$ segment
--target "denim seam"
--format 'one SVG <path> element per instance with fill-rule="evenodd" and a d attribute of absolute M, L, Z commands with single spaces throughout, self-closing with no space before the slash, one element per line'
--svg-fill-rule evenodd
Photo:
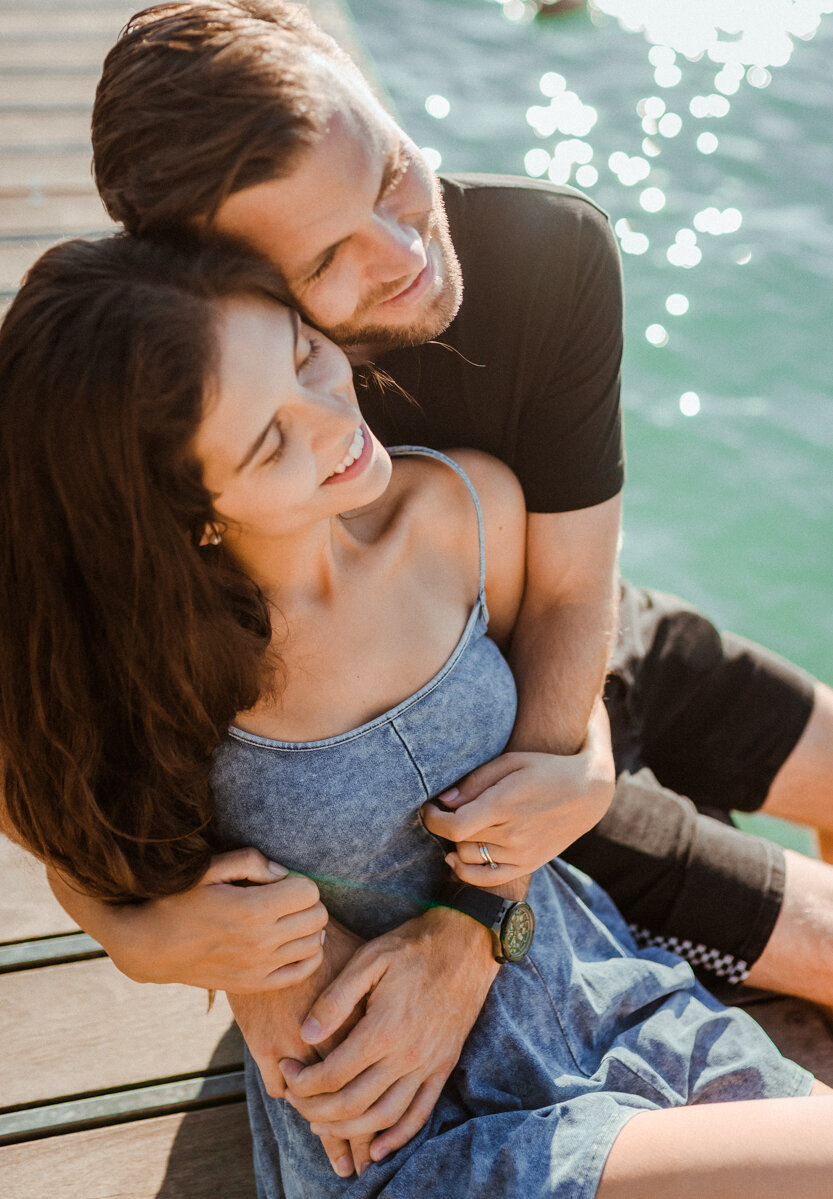
<path fill-rule="evenodd" d="M 400 742 L 420 780 L 427 800 L 430 794 L 425 778 L 408 744 L 403 735 L 397 726 L 396 721 L 392 719 L 390 723 L 391 730 Z"/>
<path fill-rule="evenodd" d="M 553 1014 L 560 1030 L 563 1041 L 578 1072 L 586 1078 L 592 1077 L 581 1065 L 577 1059 L 572 1046 L 567 1036 L 556 1005 L 547 982 L 530 953 L 524 960 L 530 966 L 537 976 L 549 1000 Z M 508 968 L 504 965 L 503 969 Z"/>

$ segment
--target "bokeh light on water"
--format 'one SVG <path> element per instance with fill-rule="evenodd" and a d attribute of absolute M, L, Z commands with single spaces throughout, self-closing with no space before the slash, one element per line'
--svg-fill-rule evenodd
<path fill-rule="evenodd" d="M 610 214 L 623 254 L 628 304 L 624 394 L 629 454 L 624 567 L 633 578 L 679 592 L 708 610 L 721 623 L 763 641 L 833 680 L 833 454 L 831 296 L 833 292 L 833 80 L 833 0 L 601 0 L 558 19 L 535 19 L 535 4 L 521 0 L 351 0 L 359 30 L 404 125 L 420 146 L 436 148 L 444 169 L 507 172 L 579 186 Z M 426 102 L 439 95 L 450 105 L 446 117 L 432 116 Z"/>

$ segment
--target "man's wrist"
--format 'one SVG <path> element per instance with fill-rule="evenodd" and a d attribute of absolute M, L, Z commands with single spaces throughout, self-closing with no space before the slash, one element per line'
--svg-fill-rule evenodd
<path fill-rule="evenodd" d="M 437 906 L 427 910 L 423 915 L 424 926 L 429 936 L 442 938 L 443 955 L 459 964 L 465 963 L 466 970 L 480 970 L 489 987 L 499 971 L 499 966 L 494 957 L 492 938 L 488 929 L 463 913 L 446 907 Z"/>

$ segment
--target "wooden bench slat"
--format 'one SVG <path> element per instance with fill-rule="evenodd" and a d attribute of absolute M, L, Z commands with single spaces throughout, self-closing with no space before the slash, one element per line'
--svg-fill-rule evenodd
<path fill-rule="evenodd" d="M 0 1112 L 0 1144 L 20 1143 L 59 1133 L 81 1130 L 197 1108 L 216 1105 L 218 1101 L 241 1100 L 245 1094 L 244 1071 L 238 1070 L 186 1079 L 174 1079 L 141 1087 L 99 1093 L 52 1104 L 21 1108 L 5 1113 Z"/>
<path fill-rule="evenodd" d="M 0 110 L 0 145 L 9 148 L 19 146 L 36 147 L 40 144 L 87 144 L 90 137 L 90 111 L 83 106 L 76 112 L 77 105 L 73 105 L 73 110 L 30 112 Z"/>
<path fill-rule="evenodd" d="M 44 868 L 38 861 L 4 836 L 0 835 L 0 877 L 4 881 L 0 893 L 0 942 L 18 941 L 23 939 L 77 931 L 77 927 L 54 898 L 46 880 Z M 18 263 L 27 255 L 31 263 L 47 244 L 29 243 L 18 250 Z M 0 247 L 1 255 L 6 247 Z"/>
<path fill-rule="evenodd" d="M 0 38 L 54 38 L 68 36 L 82 38 L 93 36 L 111 36 L 114 40 L 130 9 L 125 4 L 119 3 L 100 7 L 91 5 L 77 8 L 49 8 L 47 25 L 40 4 L 36 8 L 0 9 Z"/>
<path fill-rule="evenodd" d="M 0 225 L 6 234 L 19 233 L 38 233 L 48 230 L 66 234 L 106 228 L 111 223 L 98 196 L 91 188 L 90 195 L 44 195 L 43 202 L 34 204 L 24 198 L 0 196 Z"/>
<path fill-rule="evenodd" d="M 815 1005 L 799 999 L 762 992 L 752 992 L 745 996 L 737 1006 L 743 1007 L 762 1027 L 784 1055 L 808 1069 L 821 1081 L 833 1087 L 833 1028 L 821 1009 Z"/>
<path fill-rule="evenodd" d="M 0 974 L 52 965 L 107 956 L 106 952 L 93 938 L 82 932 L 77 932 L 47 937 L 0 944 Z"/>
<path fill-rule="evenodd" d="M 4 1199 L 210 1199 L 215 1194 L 225 1199 L 256 1199 L 251 1159 L 251 1141 L 244 1104 L 236 1103 L 198 1112 L 156 1118 L 0 1148 L 0 1174 Z"/>
<path fill-rule="evenodd" d="M 206 1013 L 207 993 L 191 987 L 140 985 L 121 975 L 107 958 L 0 975 L 0 1108 L 36 1103 L 201 1072 L 209 1068 L 214 1070 L 240 1068 L 243 1045 L 224 996 L 218 995 L 211 1013 Z"/>
<path fill-rule="evenodd" d="M 13 74 L 23 70 L 45 72 L 70 70 L 100 75 L 103 60 L 115 40 L 115 28 L 112 37 L 106 36 L 75 38 L 63 37 L 56 39 L 3 38 L 0 42 L 0 71 L 5 72 L 8 68 Z"/>
<path fill-rule="evenodd" d="M 57 67 L 46 76 L 40 73 L 6 72 L 0 79 L 0 104 L 18 105 L 27 102 L 38 103 L 67 103 L 73 106 L 80 102 L 86 103 L 91 110 L 98 77 L 98 71 L 62 73 Z"/>
<path fill-rule="evenodd" d="M 3 175 L 0 194 L 12 194 L 27 193 L 33 190 L 89 192 L 93 190 L 91 167 L 91 155 L 87 147 L 79 150 L 67 151 L 54 155 L 41 153 L 37 151 L 8 155 L 3 164 Z"/>

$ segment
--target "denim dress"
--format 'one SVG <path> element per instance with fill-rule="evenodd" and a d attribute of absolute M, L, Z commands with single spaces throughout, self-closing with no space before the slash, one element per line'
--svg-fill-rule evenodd
<path fill-rule="evenodd" d="M 284 1101 L 268 1097 L 254 1061 L 247 1054 L 246 1079 L 259 1199 L 476 1199 L 592 1199 L 608 1154 L 619 1131 L 639 1111 L 706 1102 L 808 1094 L 813 1077 L 780 1055 L 766 1035 L 744 1012 L 724 1008 L 698 984 L 688 964 L 661 949 L 638 950 L 621 916 L 603 891 L 586 876 L 557 860 L 535 872 L 528 897 L 537 917 L 534 944 L 525 961 L 503 966 L 428 1123 L 408 1145 L 356 1178 L 338 1179 L 307 1122 Z M 512 729 L 517 699 L 509 667 L 487 633 L 482 519 L 476 494 L 460 467 L 436 451 L 400 446 L 393 455 L 422 454 L 445 462 L 466 482 L 477 510 L 480 542 L 480 593 L 453 654 L 434 678 L 395 708 L 350 732 L 314 742 L 286 743 L 232 728 L 217 752 L 212 779 L 216 802 L 215 835 L 224 848 L 254 845 L 269 858 L 315 878 L 330 914 L 364 938 L 374 938 L 420 913 L 448 872 L 443 859 L 448 846 L 428 832 L 420 821 L 419 807 L 478 765 L 502 753 Z"/>

